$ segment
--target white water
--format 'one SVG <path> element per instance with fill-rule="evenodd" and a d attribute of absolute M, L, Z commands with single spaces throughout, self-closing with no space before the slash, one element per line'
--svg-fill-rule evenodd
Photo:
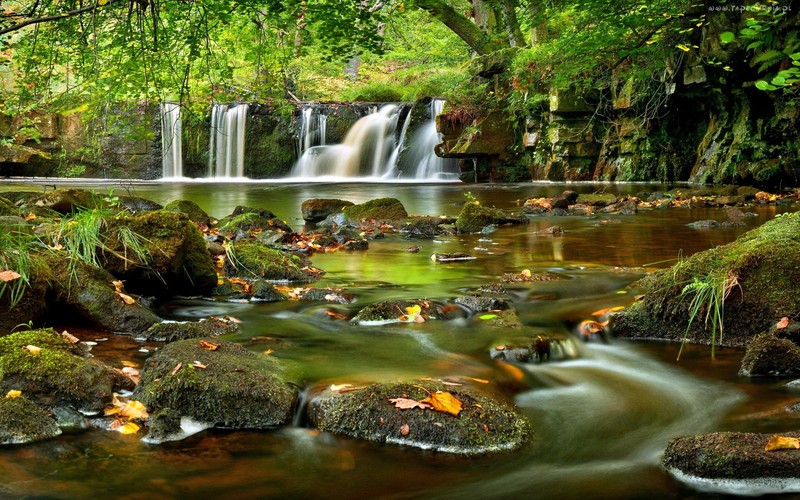
<path fill-rule="evenodd" d="M 167 178 L 179 178 L 183 176 L 182 167 L 181 119 L 180 108 L 180 104 L 173 102 L 163 102 L 160 107 L 161 123 L 162 153 L 162 177 Z"/>
<path fill-rule="evenodd" d="M 442 137 L 437 130 L 435 120 L 436 116 L 442 112 L 445 100 L 439 99 L 433 99 L 430 104 L 430 119 L 413 135 L 409 152 L 410 163 L 417 166 L 412 177 L 416 179 L 434 179 L 455 181 L 459 180 L 459 167 L 457 159 L 440 157 L 435 154 L 434 149 L 437 144 L 441 142 Z"/>
<path fill-rule="evenodd" d="M 319 108 L 308 107 L 302 110 L 301 119 L 301 127 L 298 144 L 298 158 L 302 156 L 305 151 L 314 146 L 326 145 L 327 135 L 327 116 L 320 112 Z"/>
<path fill-rule="evenodd" d="M 231 107 L 224 104 L 215 104 L 212 110 L 209 156 L 209 177 L 216 179 L 240 178 L 244 177 L 244 155 L 246 124 L 248 104 L 239 104 Z"/>

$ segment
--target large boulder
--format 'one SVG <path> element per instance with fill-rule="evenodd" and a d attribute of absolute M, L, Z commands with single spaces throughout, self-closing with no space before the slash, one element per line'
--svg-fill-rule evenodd
<path fill-rule="evenodd" d="M 23 444 L 51 438 L 62 433 L 55 421 L 43 408 L 23 396 L 17 397 L 0 397 L 0 445 L 17 444 Z"/>
<path fill-rule="evenodd" d="M 390 223 L 397 223 L 404 220 L 409 216 L 403 204 L 398 199 L 392 198 L 381 198 L 368 201 L 361 204 L 345 207 L 342 212 L 346 218 L 358 221 L 375 221 L 375 223 L 387 222 Z"/>
<path fill-rule="evenodd" d="M 465 385 L 453 386 L 430 380 L 421 380 L 413 383 L 374 384 L 361 388 L 346 387 L 341 389 L 334 386 L 326 388 L 313 397 L 308 404 L 308 415 L 312 425 L 323 431 L 369 441 L 402 445 L 441 452 L 465 455 L 478 455 L 518 449 L 526 443 L 532 434 L 529 423 L 511 405 Z M 432 408 L 404 408 L 396 406 L 390 399 L 401 399 L 405 403 L 423 400 L 427 398 L 451 402 L 456 399 L 459 404 L 457 414 Z"/>
<path fill-rule="evenodd" d="M 474 233 L 479 232 L 485 227 L 491 225 L 520 224 L 528 224 L 529 220 L 525 215 L 512 213 L 504 210 L 482 206 L 477 203 L 466 203 L 455 222 L 457 231 L 461 233 Z"/>
<path fill-rule="evenodd" d="M 164 206 L 164 210 L 172 212 L 184 213 L 191 221 L 197 224 L 208 225 L 211 223 L 211 217 L 196 203 L 190 200 L 174 200 Z"/>
<path fill-rule="evenodd" d="M 732 243 L 701 252 L 681 260 L 670 268 L 657 271 L 635 283 L 634 287 L 644 292 L 643 298 L 615 316 L 612 322 L 615 333 L 628 337 L 680 340 L 686 337 L 689 342 L 708 343 L 711 339 L 711 333 L 705 330 L 704 312 L 699 313 L 687 332 L 687 326 L 691 320 L 691 300 L 701 291 L 709 292 L 709 297 L 724 298 L 724 333 L 716 342 L 723 345 L 743 346 L 750 338 L 766 330 L 784 316 L 795 317 L 800 311 L 800 297 L 795 288 L 800 279 L 800 214 L 791 214 L 772 220 L 744 234 Z M 703 311 L 713 304 L 705 303 Z"/>
<path fill-rule="evenodd" d="M 795 376 L 800 375 L 800 347 L 791 340 L 779 337 L 768 331 L 755 337 L 747 344 L 747 348 L 739 374 L 746 377 L 759 376 Z"/>
<path fill-rule="evenodd" d="M 185 214 L 161 210 L 138 215 L 109 219 L 106 234 L 106 243 L 111 250 L 104 252 L 104 267 L 114 275 L 126 281 L 126 285 L 130 290 L 149 295 L 157 295 L 168 291 L 177 294 L 195 295 L 208 293 L 217 283 L 216 269 L 201 233 Z M 122 236 L 126 229 L 138 236 L 146 256 L 142 259 L 133 252 Z"/>
<path fill-rule="evenodd" d="M 168 342 L 206 337 L 214 337 L 238 331 L 238 323 L 227 317 L 212 317 L 202 319 L 198 321 L 165 321 L 155 324 L 137 337 L 146 340 Z"/>
<path fill-rule="evenodd" d="M 453 227 L 454 219 L 445 217 L 438 217 L 425 216 L 421 217 L 412 217 L 404 226 L 400 228 L 400 233 L 409 238 L 429 239 L 444 235 L 452 235 L 454 232 Z"/>
<path fill-rule="evenodd" d="M 301 210 L 302 218 L 308 222 L 318 222 L 324 220 L 330 215 L 341 212 L 344 208 L 355 205 L 349 201 L 338 199 L 332 199 L 316 198 L 303 201 L 301 205 Z"/>
<path fill-rule="evenodd" d="M 104 201 L 103 196 L 80 189 L 56 189 L 30 200 L 30 204 L 43 207 L 49 208 L 63 214 L 71 213 L 80 209 L 93 209 L 102 207 L 108 204 Z"/>
<path fill-rule="evenodd" d="M 217 226 L 221 233 L 230 235 L 235 238 L 238 233 L 247 234 L 255 231 L 259 232 L 268 231 L 277 231 L 285 233 L 293 233 L 292 228 L 270 211 L 265 209 L 259 209 L 242 206 L 237 206 L 232 213 L 219 221 Z"/>
<path fill-rule="evenodd" d="M 213 427 L 262 429 L 285 425 L 291 422 L 298 395 L 298 389 L 283 380 L 281 367 L 275 359 L 269 356 L 254 353 L 233 343 L 218 340 L 202 339 L 198 340 L 183 340 L 166 345 L 147 361 L 143 369 L 134 397 L 146 405 L 150 414 L 148 439 L 158 442 L 183 438 L 182 426 L 192 421 L 196 427 Z"/>
<path fill-rule="evenodd" d="M 28 398 L 48 407 L 69 406 L 84 412 L 98 412 L 111 401 L 114 390 L 121 387 L 122 379 L 110 368 L 91 358 L 84 343 L 73 343 L 52 329 L 43 329 L 16 333 L 0 338 L 0 393 L 5 394 L 11 390 L 19 390 Z"/>
<path fill-rule="evenodd" d="M 229 250 L 230 258 L 226 260 L 225 271 L 228 276 L 234 276 L 246 279 L 263 279 L 271 281 L 308 282 L 318 279 L 321 273 L 312 269 L 307 258 L 303 256 L 267 247 L 255 241 L 242 240 L 232 244 Z"/>

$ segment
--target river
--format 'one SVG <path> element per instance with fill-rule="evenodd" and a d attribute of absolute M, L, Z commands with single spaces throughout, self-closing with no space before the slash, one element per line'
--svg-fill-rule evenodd
<path fill-rule="evenodd" d="M 295 426 L 269 432 L 208 430 L 179 442 L 156 445 L 141 443 L 137 437 L 95 430 L 31 445 L 0 448 L 0 496 L 14 498 L 79 498 L 109 496 L 128 498 L 479 498 L 679 498 L 704 496 L 671 478 L 660 466 L 660 456 L 671 437 L 717 430 L 775 432 L 796 426 L 798 420 L 772 411 L 796 400 L 775 381 L 748 381 L 737 376 L 742 350 L 720 349 L 714 362 L 706 346 L 689 346 L 677 363 L 677 345 L 668 343 L 613 340 L 609 343 L 579 343 L 575 360 L 518 366 L 522 378 L 509 385 L 508 395 L 531 422 L 536 435 L 530 445 L 517 452 L 471 459 L 352 440 L 307 428 L 300 414 Z M 685 225 L 696 220 L 725 218 L 719 209 L 642 210 L 637 215 L 600 215 L 589 217 L 532 217 L 530 225 L 502 228 L 489 235 L 459 235 L 427 240 L 407 240 L 396 234 L 370 242 L 369 251 L 318 254 L 312 263 L 328 272 L 315 286 L 339 286 L 357 298 L 350 306 L 288 301 L 266 304 L 179 299 L 159 305 L 158 313 L 169 319 L 193 319 L 226 313 L 242 320 L 240 332 L 226 338 L 255 351 L 273 350 L 272 355 L 284 361 L 299 384 L 387 381 L 454 375 L 502 379 L 505 372 L 488 357 L 488 349 L 505 339 L 506 332 L 469 321 L 430 321 L 420 324 L 358 326 L 331 318 L 326 310 L 350 314 L 367 304 L 391 298 L 448 299 L 464 295 L 506 273 L 527 269 L 564 278 L 514 288 L 512 298 L 527 333 L 570 331 L 597 309 L 630 304 L 637 291 L 629 286 L 649 269 L 667 266 L 677 259 L 732 240 L 749 228 L 692 229 Z M 222 218 L 238 205 L 270 209 L 296 229 L 301 228 L 300 203 L 307 198 L 337 197 L 357 202 L 388 196 L 399 198 L 411 214 L 458 215 L 468 192 L 483 204 L 512 209 L 528 197 L 554 195 L 567 188 L 582 192 L 635 193 L 665 188 L 645 185 L 535 184 L 474 185 L 454 184 L 340 184 L 157 182 L 117 183 L 49 180 L 1 183 L 0 190 L 43 189 L 42 185 L 77 186 L 145 197 L 162 203 L 181 198 L 193 200 L 213 216 Z M 94 355 L 119 367 L 122 360 L 142 363 L 158 345 L 57 322 L 85 339 L 99 339 Z M 478 257 L 472 261 L 444 264 L 431 261 L 433 253 L 466 252 Z M 785 209 L 761 205 L 747 221 L 750 229 Z M 534 234 L 557 223 L 565 230 L 563 236 Z M 406 246 L 421 245 L 420 253 L 405 252 Z"/>

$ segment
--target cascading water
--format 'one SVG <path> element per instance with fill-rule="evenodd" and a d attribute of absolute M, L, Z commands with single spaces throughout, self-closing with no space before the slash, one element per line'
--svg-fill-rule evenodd
<path fill-rule="evenodd" d="M 160 105 L 161 125 L 162 153 L 162 178 L 178 178 L 183 176 L 181 130 L 181 121 L 180 104 L 175 102 L 165 102 Z"/>
<path fill-rule="evenodd" d="M 321 112 L 320 108 L 310 107 L 302 109 L 300 131 L 300 139 L 298 142 L 298 158 L 302 157 L 303 153 L 310 148 L 314 146 L 325 145 L 327 136 L 327 116 Z"/>
<path fill-rule="evenodd" d="M 397 135 L 398 122 L 404 107 L 392 104 L 388 104 L 358 120 L 348 132 L 342 144 L 311 146 L 305 150 L 292 171 L 292 177 L 309 178 L 330 177 L 343 178 L 391 178 L 397 176 L 396 165 L 397 152 L 404 139 Z"/>
<path fill-rule="evenodd" d="M 240 104 L 231 106 L 224 104 L 215 104 L 212 110 L 209 156 L 209 177 L 218 178 L 231 178 L 244 177 L 244 153 L 246 124 L 248 109 L 248 104 Z"/>
<path fill-rule="evenodd" d="M 460 171 L 457 159 L 449 158 L 441 158 L 434 153 L 435 146 L 441 141 L 442 137 L 437 130 L 435 120 L 436 116 L 442 112 L 445 101 L 441 99 L 432 99 L 430 103 L 430 119 L 412 136 L 411 145 L 407 154 L 409 164 L 417 166 L 413 172 L 413 178 L 418 179 L 458 180 Z"/>

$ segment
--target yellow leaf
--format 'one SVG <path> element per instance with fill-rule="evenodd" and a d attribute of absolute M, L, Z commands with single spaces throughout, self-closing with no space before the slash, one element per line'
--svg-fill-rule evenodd
<path fill-rule="evenodd" d="M 29 213 L 23 218 L 27 221 L 35 220 L 38 217 L 33 213 Z"/>
<path fill-rule="evenodd" d="M 149 417 L 147 410 L 143 403 L 135 400 L 130 400 L 123 404 L 119 409 L 119 414 L 130 419 L 134 419 L 145 420 Z"/>
<path fill-rule="evenodd" d="M 5 397 L 10 399 L 20 397 L 22 393 L 21 392 L 20 390 L 9 390 Z"/>
<path fill-rule="evenodd" d="M 79 342 L 78 338 L 71 334 L 66 330 L 64 330 L 61 334 L 63 339 L 67 342 L 71 344 L 75 344 Z"/>
<path fill-rule="evenodd" d="M 520 274 L 521 275 L 527 278 L 530 278 L 532 275 L 531 271 L 529 269 L 525 269 L 521 271 Z"/>
<path fill-rule="evenodd" d="M 422 308 L 418 305 L 414 305 L 405 308 L 407 315 L 412 316 L 420 314 Z"/>
<path fill-rule="evenodd" d="M 800 438 L 788 437 L 781 436 L 777 435 L 773 435 L 765 447 L 765 451 L 771 451 L 793 449 L 800 449 Z"/>
<path fill-rule="evenodd" d="M 128 295 L 120 292 L 117 292 L 120 297 L 126 304 L 131 305 L 133 304 L 137 301 Z"/>
<path fill-rule="evenodd" d="M 462 408 L 462 402 L 449 392 L 436 391 L 438 392 L 430 394 L 428 398 L 423 399 L 418 402 L 423 403 L 428 403 L 432 406 L 434 410 L 458 416 Z"/>
<path fill-rule="evenodd" d="M 120 363 L 124 366 L 127 367 L 138 368 L 139 366 L 139 364 L 135 362 L 124 360 Z"/>
<path fill-rule="evenodd" d="M 109 0 L 98 0 L 98 4 L 99 6 L 103 6 L 107 4 Z"/>
<path fill-rule="evenodd" d="M 121 293 L 124 288 L 124 285 L 122 281 L 118 280 L 115 280 L 110 283 L 115 287 L 116 294 L 117 293 Z"/>
<path fill-rule="evenodd" d="M 199 344 L 202 349 L 210 351 L 215 351 L 220 348 L 220 344 L 215 343 L 206 341 L 204 340 L 199 340 Z"/>
<path fill-rule="evenodd" d="M 41 348 L 33 345 L 27 345 L 23 347 L 23 349 L 28 350 L 31 354 L 36 356 L 40 355 L 41 352 Z"/>
<path fill-rule="evenodd" d="M 135 434 L 140 430 L 140 426 L 133 422 L 127 422 L 127 423 L 117 426 L 116 429 L 119 432 L 123 434 Z"/>
<path fill-rule="evenodd" d="M 690 48 L 683 44 L 678 44 L 676 47 L 681 50 L 685 52 L 691 51 L 690 50 Z"/>

